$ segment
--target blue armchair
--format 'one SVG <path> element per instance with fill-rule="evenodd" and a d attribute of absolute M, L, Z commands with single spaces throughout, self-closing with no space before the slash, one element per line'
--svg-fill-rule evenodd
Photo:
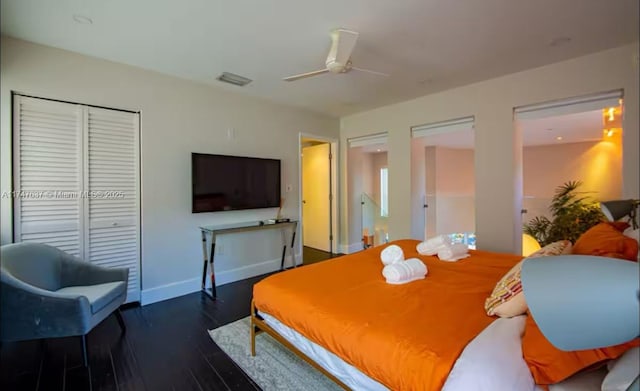
<path fill-rule="evenodd" d="M 1 272 L 0 299 L 0 341 L 15 341 L 74 336 L 81 336 L 84 365 L 87 366 L 86 334 L 95 326 L 111 314 L 115 314 L 123 333 L 127 330 L 118 308 L 124 303 L 127 291 L 128 268 L 105 268 L 85 262 L 52 246 L 30 242 L 24 242 L 0 247 Z"/>

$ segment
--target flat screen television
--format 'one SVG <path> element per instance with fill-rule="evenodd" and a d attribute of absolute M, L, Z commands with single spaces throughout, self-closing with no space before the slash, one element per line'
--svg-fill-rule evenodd
<path fill-rule="evenodd" d="M 281 196 L 281 160 L 273 159 L 192 153 L 192 213 L 253 209 L 279 207 Z"/>

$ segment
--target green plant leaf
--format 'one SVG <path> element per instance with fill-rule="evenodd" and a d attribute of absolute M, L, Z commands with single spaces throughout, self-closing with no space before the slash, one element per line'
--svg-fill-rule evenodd
<path fill-rule="evenodd" d="M 551 219 L 541 216 L 535 217 L 523 226 L 523 232 L 532 236 L 543 246 L 559 240 L 569 240 L 573 243 L 587 230 L 605 219 L 596 201 L 592 200 L 588 192 L 579 192 L 578 188 L 582 185 L 582 181 L 569 181 L 556 188 L 549 209 L 552 215 Z"/>

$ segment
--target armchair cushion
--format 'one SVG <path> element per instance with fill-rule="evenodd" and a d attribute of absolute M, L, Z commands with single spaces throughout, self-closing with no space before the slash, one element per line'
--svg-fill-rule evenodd
<path fill-rule="evenodd" d="M 73 297 L 78 296 L 85 296 L 88 300 L 93 314 L 97 313 L 111 302 L 122 295 L 126 295 L 126 286 L 124 282 L 111 282 L 96 285 L 78 286 L 71 286 L 59 289 L 55 292 L 65 295 L 69 295 Z"/>

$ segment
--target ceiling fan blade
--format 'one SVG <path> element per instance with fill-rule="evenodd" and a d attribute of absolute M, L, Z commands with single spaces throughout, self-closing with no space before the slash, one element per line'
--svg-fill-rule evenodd
<path fill-rule="evenodd" d="M 314 76 L 326 73 L 330 72 L 329 71 L 328 69 L 321 69 L 323 70 L 319 70 L 305 73 L 291 76 L 282 79 L 285 81 L 294 81 L 300 79 Z"/>
<path fill-rule="evenodd" d="M 381 72 L 371 70 L 362 68 L 354 67 L 351 68 L 351 69 L 368 73 L 383 76 L 390 76 L 389 74 Z"/>
<path fill-rule="evenodd" d="M 326 61 L 327 64 L 331 63 L 346 64 L 349 60 L 358 38 L 359 33 L 344 29 L 336 29 L 331 32 L 332 45 Z"/>

